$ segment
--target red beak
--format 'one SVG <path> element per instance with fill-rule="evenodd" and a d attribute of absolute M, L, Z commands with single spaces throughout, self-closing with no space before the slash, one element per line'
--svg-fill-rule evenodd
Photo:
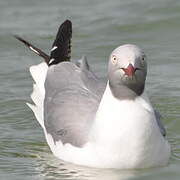
<path fill-rule="evenodd" d="M 133 76 L 136 70 L 136 68 L 133 68 L 135 67 L 131 64 L 129 64 L 127 68 L 122 68 L 126 75 L 130 76 L 131 78 Z"/>

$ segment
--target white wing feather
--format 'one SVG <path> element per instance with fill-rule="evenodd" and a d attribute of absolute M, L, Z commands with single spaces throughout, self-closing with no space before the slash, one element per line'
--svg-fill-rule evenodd
<path fill-rule="evenodd" d="M 34 105 L 27 103 L 27 104 L 33 112 L 34 112 L 35 116 L 42 127 L 44 130 L 43 106 L 44 99 L 45 95 L 45 91 L 44 84 L 47 72 L 48 67 L 46 63 L 45 64 L 44 62 L 37 65 L 31 66 L 30 69 L 31 76 L 32 76 L 35 82 L 35 84 L 33 84 L 33 91 L 31 95 L 31 98 L 34 103 Z"/>

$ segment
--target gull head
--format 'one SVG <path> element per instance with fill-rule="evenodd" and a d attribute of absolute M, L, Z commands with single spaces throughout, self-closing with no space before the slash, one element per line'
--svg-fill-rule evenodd
<path fill-rule="evenodd" d="M 130 44 L 126 44 L 118 47 L 112 52 L 109 59 L 108 74 L 108 78 L 110 87 L 114 95 L 119 98 L 124 98 L 122 97 L 129 98 L 133 98 L 142 94 L 144 90 L 147 71 L 147 68 L 146 57 L 144 53 L 140 48 L 135 45 Z"/>

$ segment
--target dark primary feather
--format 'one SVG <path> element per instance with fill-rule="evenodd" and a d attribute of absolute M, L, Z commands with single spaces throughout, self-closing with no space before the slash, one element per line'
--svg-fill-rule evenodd
<path fill-rule="evenodd" d="M 64 61 L 70 61 L 71 53 L 71 47 L 72 29 L 72 25 L 71 21 L 67 20 L 65 22 L 60 25 L 56 38 L 52 46 L 52 48 L 50 56 L 48 55 L 44 52 L 30 43 L 19 36 L 18 35 L 14 35 L 15 38 L 23 43 L 32 51 L 44 59 L 46 63 L 50 66 L 50 65 L 57 64 Z"/>
<path fill-rule="evenodd" d="M 22 38 L 16 35 L 14 35 L 15 38 L 25 44 L 25 46 L 26 46 L 32 51 L 44 59 L 47 64 L 48 64 L 50 59 L 49 55 L 48 55 L 38 48 L 33 45 Z"/>
<path fill-rule="evenodd" d="M 52 65 L 57 64 L 64 61 L 70 61 L 71 55 L 71 47 L 72 29 L 72 25 L 71 21 L 67 20 L 65 22 L 60 25 L 58 32 L 56 36 L 56 38 L 52 46 L 52 48 L 50 58 L 49 66 Z"/>

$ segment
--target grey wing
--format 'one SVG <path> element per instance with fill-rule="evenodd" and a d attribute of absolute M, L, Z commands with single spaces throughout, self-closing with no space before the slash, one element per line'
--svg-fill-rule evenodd
<path fill-rule="evenodd" d="M 81 78 L 84 84 L 92 93 L 96 94 L 99 99 L 100 100 L 104 92 L 106 85 L 106 81 L 101 80 L 100 82 L 100 80 L 93 72 L 90 67 L 86 58 L 86 56 L 83 56 L 77 63 L 76 61 L 76 65 L 81 69 Z"/>
<path fill-rule="evenodd" d="M 45 83 L 45 90 L 46 92 L 44 104 L 44 119 L 45 125 L 47 132 L 51 134 L 55 142 L 60 140 L 64 143 L 70 143 L 76 146 L 82 146 L 87 140 L 90 128 L 92 124 L 103 92 L 98 93 L 98 89 L 95 93 L 95 88 L 103 90 L 104 84 L 100 82 L 94 75 L 93 73 L 89 71 L 86 67 L 82 68 L 70 62 L 62 62 L 62 63 L 52 66 L 48 70 L 47 77 Z"/>
<path fill-rule="evenodd" d="M 162 122 L 161 121 L 161 117 L 160 113 L 156 110 L 154 110 L 155 115 L 157 123 L 160 129 L 161 134 L 164 136 L 166 136 L 166 131 L 164 127 Z"/>

